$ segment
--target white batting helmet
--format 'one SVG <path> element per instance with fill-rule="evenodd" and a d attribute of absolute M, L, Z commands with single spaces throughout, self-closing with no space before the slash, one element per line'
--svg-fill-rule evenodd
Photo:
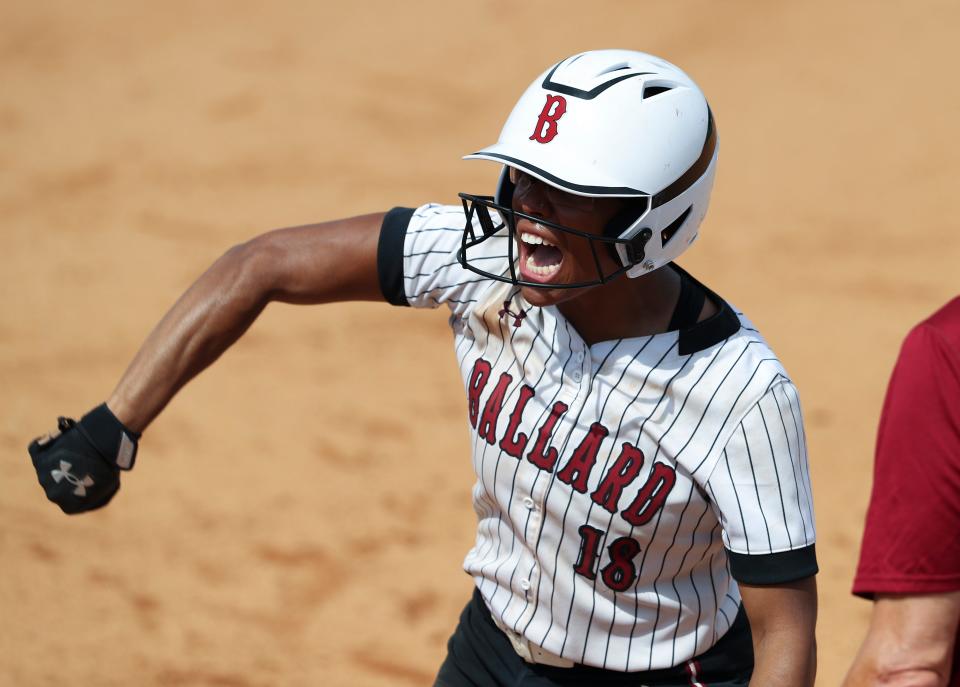
<path fill-rule="evenodd" d="M 464 158 L 490 160 L 504 165 L 494 203 L 509 208 L 512 191 L 507 172 L 513 166 L 562 191 L 581 196 L 635 198 L 630 216 L 617 218 L 607 230 L 626 273 L 633 278 L 653 270 L 676 258 L 693 242 L 707 210 L 717 160 L 718 142 L 711 112 L 703 93 L 683 71 L 665 60 L 640 52 L 624 50 L 597 50 L 574 55 L 554 65 L 537 78 L 516 103 L 496 143 Z"/>

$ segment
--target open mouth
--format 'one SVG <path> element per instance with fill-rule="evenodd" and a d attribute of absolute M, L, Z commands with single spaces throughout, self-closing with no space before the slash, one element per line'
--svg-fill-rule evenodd
<path fill-rule="evenodd" d="M 563 260 L 563 252 L 553 243 L 540 235 L 521 230 L 519 234 L 520 244 L 520 264 L 521 272 L 537 281 L 547 281 L 560 270 Z"/>

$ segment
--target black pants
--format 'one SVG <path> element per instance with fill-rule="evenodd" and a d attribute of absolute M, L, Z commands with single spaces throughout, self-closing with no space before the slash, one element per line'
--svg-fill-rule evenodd
<path fill-rule="evenodd" d="M 448 656 L 440 668 L 434 687 L 688 687 L 694 683 L 683 665 L 668 669 L 635 673 L 626 673 L 579 665 L 569 668 L 560 668 L 527 663 L 517 655 L 507 637 L 496 627 L 479 592 L 475 590 L 472 599 L 462 612 L 458 626 L 448 642 Z M 709 687 L 734 687 L 748 684 L 753 666 L 752 645 L 749 624 L 742 608 L 731 628 L 716 645 L 696 658 L 699 665 L 697 683 Z"/>

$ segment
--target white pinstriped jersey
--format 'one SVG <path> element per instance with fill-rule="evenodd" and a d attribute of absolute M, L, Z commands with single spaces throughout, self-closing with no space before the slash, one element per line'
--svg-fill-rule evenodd
<path fill-rule="evenodd" d="M 737 582 L 782 582 L 816 573 L 814 521 L 804 433 L 797 392 L 777 358 L 749 322 L 714 295 L 721 312 L 685 330 L 587 345 L 555 307 L 530 308 L 512 285 L 483 278 L 462 268 L 456 260 L 465 217 L 461 207 L 429 205 L 386 218 L 380 248 L 381 282 L 393 280 L 402 293 L 391 300 L 417 307 L 447 305 L 468 401 L 468 416 L 477 481 L 472 496 L 479 521 L 476 542 L 464 562 L 497 622 L 550 652 L 583 664 L 626 672 L 673 667 L 709 649 L 729 628 L 741 604 Z M 490 271 L 506 270 L 506 237 L 485 241 L 471 258 Z"/>

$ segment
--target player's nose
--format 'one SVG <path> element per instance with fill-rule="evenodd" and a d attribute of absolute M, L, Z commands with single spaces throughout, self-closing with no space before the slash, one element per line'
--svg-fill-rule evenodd
<path fill-rule="evenodd" d="M 514 209 L 524 213 L 538 217 L 549 219 L 552 213 L 552 205 L 543 184 L 537 183 L 521 184 L 515 191 L 514 196 Z"/>

